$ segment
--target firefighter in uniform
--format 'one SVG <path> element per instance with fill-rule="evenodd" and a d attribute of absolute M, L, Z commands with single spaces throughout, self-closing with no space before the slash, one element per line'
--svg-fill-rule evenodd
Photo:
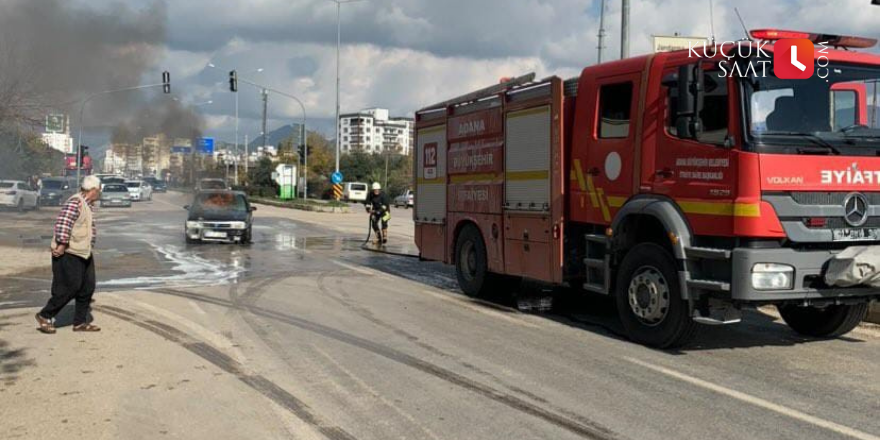
<path fill-rule="evenodd" d="M 382 190 L 381 185 L 377 182 L 372 183 L 372 192 L 369 194 L 365 203 L 366 209 L 371 217 L 371 225 L 376 235 L 376 244 L 382 244 L 387 243 L 388 231 L 388 222 L 391 216 L 390 209 L 390 203 L 387 196 Z"/>

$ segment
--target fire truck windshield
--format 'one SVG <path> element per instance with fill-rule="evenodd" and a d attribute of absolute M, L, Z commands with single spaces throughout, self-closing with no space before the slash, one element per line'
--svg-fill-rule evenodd
<path fill-rule="evenodd" d="M 746 104 L 744 108 L 748 123 L 747 150 L 785 154 L 815 154 L 876 155 L 880 147 L 880 107 L 878 84 L 880 80 L 880 67 L 870 67 L 833 63 L 824 67 L 816 65 L 816 72 L 808 79 L 778 79 L 769 68 L 766 76 L 750 76 L 742 80 Z M 828 74 L 822 79 L 818 74 Z"/>

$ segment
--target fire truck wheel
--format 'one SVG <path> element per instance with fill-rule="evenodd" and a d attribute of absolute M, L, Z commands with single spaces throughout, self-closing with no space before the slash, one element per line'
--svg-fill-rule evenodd
<path fill-rule="evenodd" d="M 684 345 L 692 338 L 696 331 L 697 325 L 689 316 L 687 302 L 682 299 L 675 263 L 671 254 L 662 247 L 653 243 L 644 243 L 636 246 L 627 253 L 620 266 L 616 286 L 616 301 L 619 315 L 627 334 L 633 341 L 653 347 L 666 348 Z"/>
<path fill-rule="evenodd" d="M 823 308 L 813 307 L 803 307 L 792 305 L 778 306 L 779 313 L 788 325 L 796 332 L 806 336 L 815 337 L 838 337 L 850 332 L 866 317 L 869 307 L 867 303 L 851 305 L 831 305 Z"/>
<path fill-rule="evenodd" d="M 477 297 L 485 296 L 488 292 L 491 282 L 492 274 L 488 273 L 487 252 L 479 230 L 470 224 L 460 232 L 456 241 L 455 254 L 456 275 L 460 286 L 466 295 Z"/>

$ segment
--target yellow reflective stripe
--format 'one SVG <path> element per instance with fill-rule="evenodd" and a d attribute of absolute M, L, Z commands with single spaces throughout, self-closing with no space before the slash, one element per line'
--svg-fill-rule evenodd
<path fill-rule="evenodd" d="M 760 205 L 755 203 L 710 202 L 704 202 L 682 201 L 678 200 L 677 203 L 685 213 L 694 214 L 745 217 L 760 217 Z"/>
<path fill-rule="evenodd" d="M 604 191 L 602 188 L 598 188 L 598 197 L 604 221 L 608 222 L 611 220 L 610 213 L 608 207 L 605 202 L 604 197 Z"/>
<path fill-rule="evenodd" d="M 432 179 L 418 178 L 416 182 L 420 185 L 443 184 L 444 184 L 448 183 L 445 177 L 438 177 L 436 178 Z"/>
<path fill-rule="evenodd" d="M 619 208 L 624 205 L 627 199 L 626 197 L 612 196 L 608 196 L 607 198 L 608 204 L 610 207 L 615 208 Z"/>
<path fill-rule="evenodd" d="M 507 119 L 511 119 L 521 117 L 531 116 L 532 115 L 546 113 L 550 111 L 549 106 L 542 106 L 544 107 L 533 108 L 517 111 L 507 113 Z"/>
<path fill-rule="evenodd" d="M 596 192 L 591 175 L 587 175 L 586 182 L 587 190 L 590 196 L 591 203 L 594 208 L 599 207 L 599 203 Z"/>
<path fill-rule="evenodd" d="M 445 131 L 445 125 L 441 125 L 439 126 L 426 128 L 418 130 L 418 135 L 421 136 L 433 134 Z"/>
<path fill-rule="evenodd" d="M 545 170 L 536 170 L 534 171 L 508 171 L 505 176 L 507 180 L 514 181 L 544 180 L 549 179 L 549 171 Z"/>
<path fill-rule="evenodd" d="M 453 175 L 449 177 L 449 181 L 454 184 L 471 182 L 474 183 L 493 183 L 500 176 L 493 173 L 483 173 L 481 174 L 473 174 Z"/>
<path fill-rule="evenodd" d="M 579 188 L 583 191 L 587 191 L 587 185 L 586 185 L 582 169 L 581 164 L 579 159 L 575 159 L 574 164 L 575 170 L 575 174 L 578 181 Z M 596 203 L 593 203 L 594 208 L 596 205 Z"/>

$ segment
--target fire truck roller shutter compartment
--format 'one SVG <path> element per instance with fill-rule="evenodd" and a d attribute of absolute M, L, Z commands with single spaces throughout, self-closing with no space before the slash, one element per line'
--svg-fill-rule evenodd
<path fill-rule="evenodd" d="M 551 110 L 549 104 L 508 112 L 506 118 L 505 129 L 505 264 L 507 273 L 545 281 L 552 281 L 551 254 L 550 182 L 551 168 Z"/>
<path fill-rule="evenodd" d="M 506 120 L 506 137 L 505 160 L 506 169 L 505 208 L 509 210 L 548 211 L 550 202 L 550 170 L 551 114 L 549 105 L 508 113 Z"/>
<path fill-rule="evenodd" d="M 447 155 L 446 124 L 422 128 L 417 131 L 416 172 L 416 193 L 414 211 L 414 216 L 417 226 L 417 234 L 420 234 L 420 253 L 422 258 L 445 261 L 445 224 L 447 208 L 447 182 L 446 161 Z"/>

